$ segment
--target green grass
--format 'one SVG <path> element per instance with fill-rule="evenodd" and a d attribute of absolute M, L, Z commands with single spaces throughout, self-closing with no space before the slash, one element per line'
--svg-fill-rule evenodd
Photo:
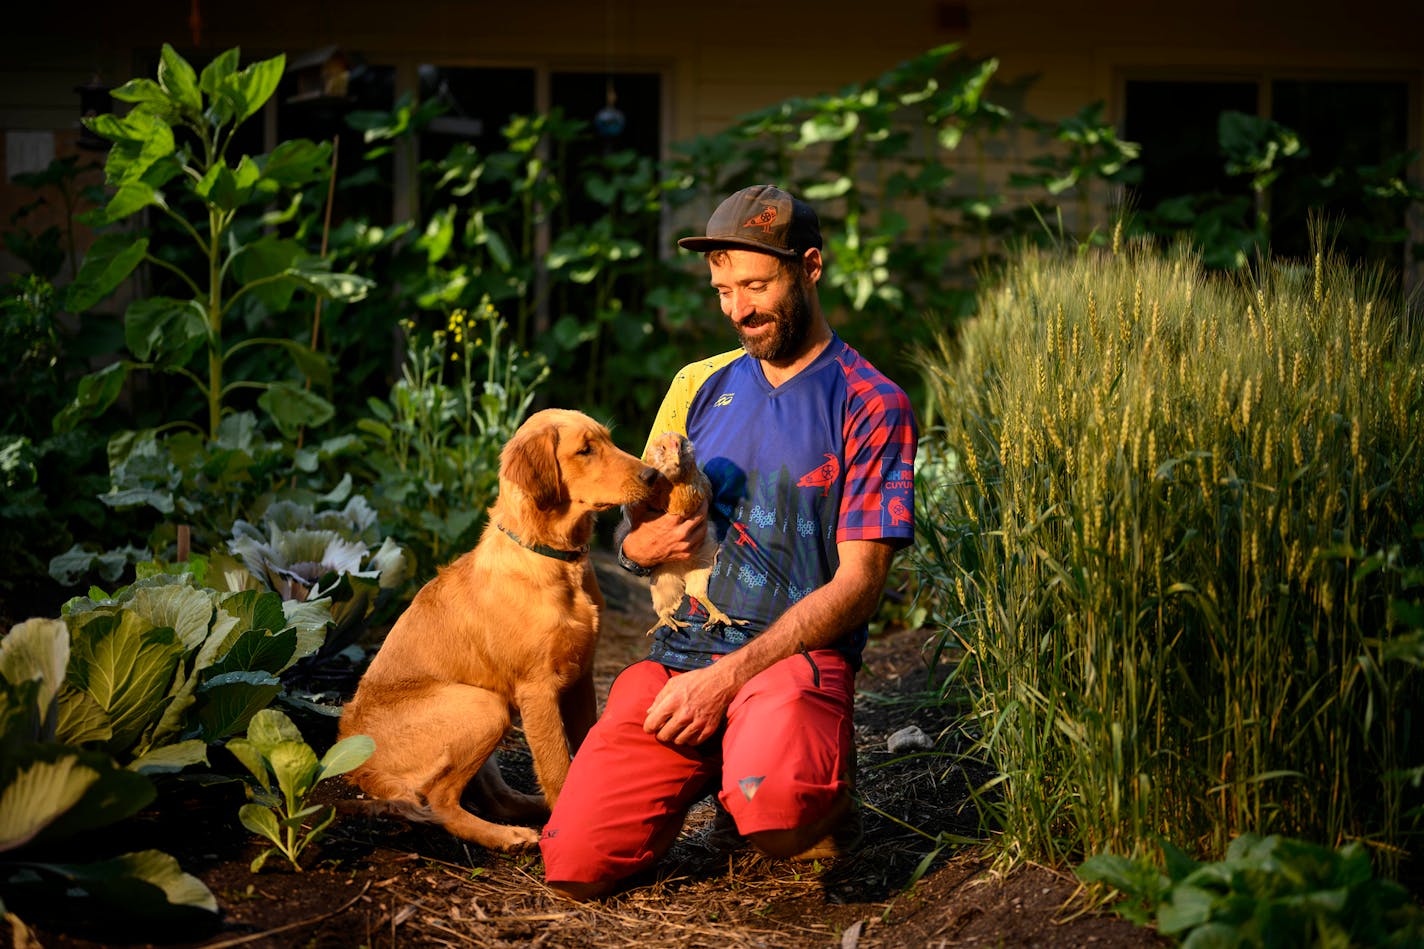
<path fill-rule="evenodd" d="M 1376 280 L 1319 256 L 1312 267 L 1274 263 L 1245 284 L 1208 275 L 1190 253 L 1114 248 L 1113 252 L 1025 252 L 980 299 L 978 315 L 923 360 L 939 419 L 921 467 L 921 572 L 935 590 L 945 640 L 965 651 L 954 678 L 974 695 L 974 727 L 1002 778 L 992 814 L 1017 852 L 1060 861 L 1098 852 L 1139 853 L 1157 833 L 1201 854 L 1217 854 L 1240 832 L 1294 834 L 1332 845 L 1360 838 L 1393 867 L 1411 832 L 1403 783 L 1387 776 L 1424 760 L 1424 742 L 1414 725 L 1424 708 L 1424 682 L 1417 664 L 1388 657 L 1418 654 L 1418 631 L 1392 617 L 1390 599 L 1409 596 L 1424 546 L 1411 527 L 1424 521 L 1424 459 L 1418 419 L 1424 388 L 1419 335 Z"/>

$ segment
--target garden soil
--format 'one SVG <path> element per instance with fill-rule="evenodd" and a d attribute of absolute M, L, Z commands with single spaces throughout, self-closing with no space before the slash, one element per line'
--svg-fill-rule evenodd
<path fill-rule="evenodd" d="M 606 901 L 573 905 L 545 889 L 538 854 L 500 855 L 463 843 L 434 826 L 344 814 L 304 857 L 300 873 L 276 855 L 255 875 L 248 867 L 262 846 L 237 823 L 242 786 L 167 782 L 153 807 L 117 828 L 104 842 L 107 854 L 153 847 L 175 854 L 184 869 L 202 879 L 217 898 L 220 914 L 207 930 L 126 935 L 107 920 L 68 918 L 0 930 L 0 944 L 45 946 L 299 947 L 508 946 L 581 947 L 967 947 L 971 946 L 1138 947 L 1167 943 L 1092 903 L 1070 872 L 1029 864 L 1001 870 L 981 832 L 970 789 L 990 777 L 987 769 L 940 746 L 935 752 L 891 755 L 887 736 L 913 724 L 933 738 L 952 735 L 952 715 L 925 700 L 929 680 L 924 631 L 900 629 L 872 639 L 858 683 L 856 723 L 864 840 L 854 853 L 821 863 L 772 862 L 746 847 L 728 850 L 710 841 L 711 799 L 695 806 L 677 843 L 656 870 Z M 652 617 L 646 585 L 598 558 L 598 576 L 608 603 L 597 662 L 598 695 L 603 696 L 616 672 L 643 654 Z M 527 749 L 517 731 L 499 752 L 506 777 L 516 788 L 535 790 Z M 358 669 L 333 669 L 329 662 L 313 672 L 309 688 L 350 696 Z M 334 739 L 334 723 L 314 716 L 296 719 L 313 745 L 322 749 Z M 316 796 L 338 804 L 354 792 L 340 780 L 321 784 Z"/>

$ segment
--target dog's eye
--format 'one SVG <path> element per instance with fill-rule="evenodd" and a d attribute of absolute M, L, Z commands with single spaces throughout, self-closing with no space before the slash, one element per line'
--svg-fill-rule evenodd
<path fill-rule="evenodd" d="M 588 456 L 594 454 L 594 446 L 591 444 L 586 444 L 576 452 L 576 455 L 583 456 Z"/>

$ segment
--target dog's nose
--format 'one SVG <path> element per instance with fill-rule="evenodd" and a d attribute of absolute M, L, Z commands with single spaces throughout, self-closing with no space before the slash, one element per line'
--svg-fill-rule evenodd
<path fill-rule="evenodd" d="M 654 484 L 660 475 L 660 472 L 654 468 L 645 466 L 639 474 L 639 480 L 648 486 Z"/>

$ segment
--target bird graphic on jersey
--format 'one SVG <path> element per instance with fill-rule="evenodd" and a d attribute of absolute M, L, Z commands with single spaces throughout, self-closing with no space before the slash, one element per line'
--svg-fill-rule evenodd
<path fill-rule="evenodd" d="M 708 599 L 707 585 L 718 555 L 718 545 L 714 532 L 709 530 L 699 550 L 690 559 L 665 562 L 656 567 L 651 575 L 650 590 L 657 621 L 648 631 L 649 636 L 663 625 L 685 627 L 690 624 L 674 616 L 685 594 L 706 611 L 709 623 L 740 625 L 746 621 L 732 619 Z M 698 467 L 693 443 L 680 433 L 668 431 L 657 436 L 649 443 L 643 461 L 659 471 L 671 484 L 666 507 L 667 512 L 684 517 L 693 516 L 713 494 L 709 477 Z"/>
<path fill-rule="evenodd" d="M 898 496 L 894 496 L 890 498 L 888 509 L 892 525 L 909 524 L 912 518 L 908 507 L 902 499 Z"/>
<path fill-rule="evenodd" d="M 835 482 L 840 473 L 840 466 L 839 459 L 833 454 L 825 453 L 826 462 L 802 477 L 796 484 L 800 487 L 823 487 L 822 497 L 828 496 L 831 487 Z"/>

